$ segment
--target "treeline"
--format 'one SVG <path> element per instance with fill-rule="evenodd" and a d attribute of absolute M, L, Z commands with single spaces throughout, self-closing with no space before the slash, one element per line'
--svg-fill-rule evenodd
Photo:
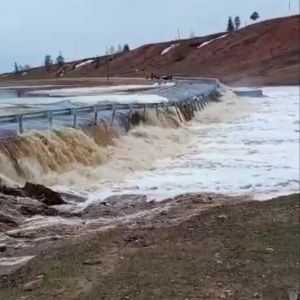
<path fill-rule="evenodd" d="M 228 32 L 232 32 L 239 29 L 241 25 L 241 20 L 239 16 L 236 16 L 233 21 L 232 17 L 230 17 L 228 18 L 227 29 Z M 252 13 L 250 17 L 251 20 L 255 21 L 259 18 L 261 17 L 259 15 L 256 11 Z"/>
<path fill-rule="evenodd" d="M 61 69 L 65 64 L 65 59 L 61 51 L 58 56 L 53 60 L 52 56 L 49 54 L 46 55 L 44 59 L 43 65 L 47 71 L 51 70 L 54 65 L 57 69 Z M 130 51 L 130 48 L 128 44 L 123 45 L 123 46 L 119 44 L 116 48 L 113 46 L 109 47 L 106 51 L 106 52 L 105 56 L 109 56 L 113 55 Z M 22 66 L 15 62 L 14 67 L 14 73 L 17 75 L 21 73 L 22 72 L 27 71 L 31 69 L 31 66 L 27 65 Z M 95 68 L 99 67 L 100 63 L 100 58 L 98 55 L 95 59 Z"/>
<path fill-rule="evenodd" d="M 109 49 L 107 49 L 106 54 L 107 55 L 111 55 L 119 53 L 121 53 L 130 51 L 130 48 L 128 44 L 126 44 L 123 46 L 119 44 L 116 48 L 113 46 L 109 47 Z"/>
<path fill-rule="evenodd" d="M 55 60 L 55 65 L 56 63 L 57 68 L 59 68 L 63 67 L 65 63 L 65 59 L 62 54 L 62 52 L 60 52 L 58 56 L 57 56 Z M 45 67 L 48 72 L 53 64 L 53 60 L 51 56 L 52 55 L 47 54 L 45 57 L 44 62 L 44 67 Z"/>
<path fill-rule="evenodd" d="M 15 61 L 14 68 L 14 72 L 17 74 L 23 72 L 25 72 L 31 69 L 31 66 L 29 65 L 20 65 L 16 62 Z"/>

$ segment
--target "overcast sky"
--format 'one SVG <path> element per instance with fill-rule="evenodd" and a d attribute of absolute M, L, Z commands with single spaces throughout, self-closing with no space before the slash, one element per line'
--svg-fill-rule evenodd
<path fill-rule="evenodd" d="M 227 18 L 231 16 L 240 15 L 243 24 L 250 23 L 249 16 L 255 9 L 261 16 L 261 20 L 282 16 L 299 13 L 299 0 L 291 0 L 291 13 L 289 13 L 289 0 L 137 0 L 0 0 L 0 72 L 11 71 L 16 60 L 21 65 L 28 64 L 34 66 L 42 64 L 45 54 L 50 54 L 55 58 L 60 50 L 67 60 L 103 54 L 106 46 L 128 43 L 132 48 L 147 43 L 175 39 L 179 27 L 181 37 L 188 37 L 192 29 L 199 36 L 222 31 L 226 28 Z"/>

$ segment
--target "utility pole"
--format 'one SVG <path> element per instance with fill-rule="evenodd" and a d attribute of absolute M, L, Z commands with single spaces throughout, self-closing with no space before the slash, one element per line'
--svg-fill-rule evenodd
<path fill-rule="evenodd" d="M 291 11 L 291 0 L 289 0 L 289 14 Z"/>
<path fill-rule="evenodd" d="M 110 82 L 109 67 L 109 59 L 108 48 L 106 45 L 106 68 L 107 84 L 111 83 Z"/>
<path fill-rule="evenodd" d="M 180 40 L 180 29 L 178 27 L 178 40 Z"/>

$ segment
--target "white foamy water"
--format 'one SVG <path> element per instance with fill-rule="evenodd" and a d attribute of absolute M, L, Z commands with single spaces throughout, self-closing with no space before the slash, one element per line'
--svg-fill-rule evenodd
<path fill-rule="evenodd" d="M 116 140 L 116 146 L 105 148 L 98 148 L 94 141 L 80 131 L 75 134 L 80 137 L 76 147 L 74 143 L 77 139 L 72 134 L 65 136 L 73 141 L 73 146 L 81 153 L 73 152 L 74 156 L 70 157 L 70 166 L 64 169 L 59 167 L 65 158 L 64 153 L 71 153 L 69 149 L 59 144 L 60 148 L 55 146 L 62 155 L 62 160 L 57 163 L 51 149 L 43 146 L 40 139 L 36 137 L 42 150 L 34 150 L 35 157 L 18 157 L 18 164 L 31 180 L 47 185 L 59 191 L 77 194 L 88 199 L 86 203 L 103 200 L 109 196 L 123 194 L 146 194 L 151 199 L 161 199 L 183 193 L 202 192 L 214 192 L 232 195 L 249 195 L 258 198 L 268 198 L 274 195 L 291 193 L 299 190 L 299 87 L 277 87 L 264 89 L 265 98 L 240 98 L 227 91 L 221 103 L 212 103 L 198 114 L 194 120 L 182 128 L 165 128 L 158 126 L 137 126 L 126 135 Z M 4 177 L 11 178 L 22 184 L 21 179 L 15 175 L 14 169 L 10 170 L 10 164 L 4 159 L 5 170 Z M 39 159 L 39 151 L 45 151 L 43 166 L 50 170 L 46 175 Z M 83 160 L 78 158 L 89 158 L 88 167 L 78 164 Z M 51 140 L 61 142 L 60 135 L 54 135 Z M 157 114 L 150 112 L 149 119 L 158 118 Z M 152 95 L 147 95 L 145 100 L 151 100 Z M 80 99 L 94 96 L 76 96 Z"/>
<path fill-rule="evenodd" d="M 146 194 L 151 198 L 159 199 L 184 193 L 197 192 L 214 192 L 235 195 L 251 195 L 258 199 L 262 199 L 277 195 L 299 191 L 299 87 L 273 87 L 264 89 L 265 98 L 236 98 L 230 102 L 219 104 L 213 104 L 187 126 L 193 137 L 190 146 L 178 155 L 173 155 L 166 159 L 154 162 L 151 170 L 135 172 L 126 177 L 121 183 L 114 184 L 110 181 L 100 189 L 89 194 L 89 201 L 98 201 L 115 194 Z"/>

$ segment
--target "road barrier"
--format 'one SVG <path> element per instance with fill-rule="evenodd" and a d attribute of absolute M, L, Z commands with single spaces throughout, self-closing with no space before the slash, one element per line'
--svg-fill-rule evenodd
<path fill-rule="evenodd" d="M 98 124 L 99 112 L 110 111 L 112 112 L 112 124 L 117 111 L 128 111 L 128 118 L 131 119 L 132 113 L 136 110 L 144 110 L 144 115 L 147 108 L 148 109 L 157 109 L 161 108 L 166 110 L 171 107 L 175 108 L 179 121 L 182 122 L 191 120 L 194 116 L 195 111 L 201 110 L 210 102 L 215 102 L 219 101 L 220 93 L 215 89 L 201 96 L 188 100 L 175 102 L 174 101 L 155 103 L 149 103 L 141 104 L 137 103 L 133 104 L 120 104 L 116 103 L 108 104 L 100 104 L 92 106 L 84 106 L 72 108 L 66 108 L 54 110 L 44 110 L 35 112 L 19 113 L 10 115 L 0 116 L 0 124 L 16 124 L 18 127 L 18 133 L 21 134 L 25 131 L 25 122 L 33 120 L 48 120 L 49 128 L 53 128 L 54 119 L 64 116 L 71 116 L 73 127 L 77 128 L 78 124 L 77 119 L 81 113 L 92 113 L 94 116 L 93 120 L 94 124 Z M 185 120 L 181 117 L 183 116 Z"/>

